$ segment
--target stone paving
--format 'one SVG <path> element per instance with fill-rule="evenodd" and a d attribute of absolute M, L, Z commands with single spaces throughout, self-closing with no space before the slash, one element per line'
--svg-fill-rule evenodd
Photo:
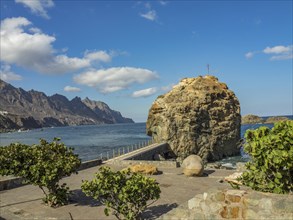
<path fill-rule="evenodd" d="M 85 196 L 81 191 L 80 187 L 83 180 L 91 180 L 99 167 L 94 167 L 80 171 L 78 175 L 73 175 L 62 180 L 68 184 L 73 193 L 71 204 L 57 208 L 51 208 L 42 203 L 43 193 L 37 186 L 27 185 L 4 191 L 0 191 L 0 219 L 45 219 L 49 220 L 58 219 L 106 219 L 115 219 L 114 216 L 105 217 L 104 212 L 104 206 L 90 198 Z M 211 189 L 232 189 L 228 183 L 219 183 L 224 177 L 233 173 L 235 171 L 227 170 L 205 170 L 205 175 L 202 177 L 187 177 L 182 174 L 182 168 L 161 168 L 162 174 L 160 175 L 152 176 L 159 182 L 162 193 L 161 198 L 157 201 L 144 212 L 143 217 L 147 219 L 155 219 L 175 208 L 181 204 L 186 202 L 197 194 L 202 193 Z M 106 164 L 116 170 L 124 168 L 108 164 Z"/>

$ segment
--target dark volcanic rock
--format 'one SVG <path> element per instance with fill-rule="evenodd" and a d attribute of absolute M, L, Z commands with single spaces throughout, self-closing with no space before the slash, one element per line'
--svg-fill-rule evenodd
<path fill-rule="evenodd" d="M 110 122 L 108 123 L 134 123 L 134 121 L 132 119 L 123 117 L 120 112 L 110 109 L 110 108 L 106 103 L 99 101 L 95 101 L 91 100 L 88 98 L 85 99 L 81 101 L 98 115 L 101 115 L 103 120 L 108 121 Z"/>
<path fill-rule="evenodd" d="M 188 78 L 184 79 L 169 92 L 158 97 L 150 108 L 147 123 L 147 134 L 152 137 L 156 142 L 167 142 L 175 154 L 179 157 L 183 159 L 191 154 L 196 154 L 202 157 L 206 161 L 218 160 L 224 157 L 239 154 L 239 149 L 237 146 L 240 139 L 240 128 L 241 124 L 240 105 L 238 100 L 235 95 L 224 83 L 220 83 L 216 77 L 210 76 L 204 76 L 206 77 Z"/>
<path fill-rule="evenodd" d="M 133 123 L 133 120 L 128 118 L 124 118 L 120 113 L 111 109 L 105 103 L 93 101 L 87 98 L 88 99 L 82 101 L 79 97 L 69 100 L 64 96 L 57 94 L 51 96 L 47 96 L 43 92 L 33 91 L 35 90 L 26 91 L 20 88 L 16 88 L 9 84 L 1 80 L 0 81 L 0 110 L 1 130 L 17 129 L 20 128 L 27 129 L 43 127 L 74 125 L 94 124 L 115 123 Z M 92 102 L 92 106 L 88 104 Z"/>
<path fill-rule="evenodd" d="M 20 126 L 15 123 L 15 122 L 5 115 L 0 114 L 0 132 L 5 132 L 11 130 L 15 130 L 20 128 Z"/>

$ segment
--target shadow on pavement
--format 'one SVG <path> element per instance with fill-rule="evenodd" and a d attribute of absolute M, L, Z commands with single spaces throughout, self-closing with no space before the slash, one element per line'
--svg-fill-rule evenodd
<path fill-rule="evenodd" d="M 211 174 L 215 172 L 215 170 L 204 170 L 202 176 L 185 176 L 188 177 L 195 177 L 193 178 L 207 177 Z M 184 173 L 180 172 L 182 173 L 176 174 L 179 175 L 184 175 Z"/>
<path fill-rule="evenodd" d="M 178 207 L 178 204 L 176 203 L 172 203 L 174 204 L 165 204 L 154 206 L 148 208 L 143 212 L 141 217 L 144 219 L 152 220 L 156 219 L 162 215 L 168 212 L 177 207 Z"/>
<path fill-rule="evenodd" d="M 216 171 L 214 170 L 204 170 L 203 175 L 204 176 L 208 176 Z"/>
<path fill-rule="evenodd" d="M 77 190 L 72 190 L 72 194 L 70 198 L 70 202 L 71 204 L 75 204 L 75 206 L 89 206 L 93 207 L 103 205 L 100 202 L 96 200 L 91 197 L 87 197 L 82 191 L 81 189 L 75 189 Z"/>

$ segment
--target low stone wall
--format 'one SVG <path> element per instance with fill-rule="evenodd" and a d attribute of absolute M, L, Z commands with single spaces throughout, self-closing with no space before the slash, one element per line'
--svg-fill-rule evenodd
<path fill-rule="evenodd" d="M 8 177 L 0 180 L 0 191 L 1 191 L 9 189 L 18 187 L 22 185 L 23 185 L 23 179 L 19 177 L 9 176 Z"/>
<path fill-rule="evenodd" d="M 2 179 L 0 179 L 0 191 L 1 191 L 18 187 L 23 185 L 23 178 L 11 176 L 7 176 L 9 177 L 5 177 Z M 102 160 L 100 159 L 95 159 L 97 160 L 85 161 L 87 162 L 82 162 L 78 170 L 78 171 L 92 167 L 97 166 L 102 164 Z"/>
<path fill-rule="evenodd" d="M 178 162 L 174 161 L 152 161 L 134 160 L 113 160 L 110 162 L 108 163 L 115 164 L 121 166 L 128 166 L 136 164 L 150 164 L 156 166 L 158 168 L 174 168 L 179 167 L 179 166 Z"/>
<path fill-rule="evenodd" d="M 101 165 L 103 161 L 100 159 L 96 159 L 94 160 L 86 161 L 81 163 L 80 168 L 79 166 L 78 170 L 82 170 L 96 166 Z"/>
<path fill-rule="evenodd" d="M 264 219 L 293 220 L 293 195 L 282 195 L 267 193 L 263 193 L 250 190 L 249 191 L 239 190 L 226 190 L 224 191 L 215 190 L 197 195 L 186 203 L 160 217 L 161 220 L 180 219 L 240 219 L 255 220 Z"/>

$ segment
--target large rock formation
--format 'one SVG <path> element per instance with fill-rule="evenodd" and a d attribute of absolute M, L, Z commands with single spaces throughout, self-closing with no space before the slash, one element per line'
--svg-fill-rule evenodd
<path fill-rule="evenodd" d="M 239 102 L 234 93 L 228 89 L 227 85 L 218 81 L 216 77 L 210 76 L 200 77 L 194 78 L 185 78 L 169 92 L 158 97 L 150 108 L 147 123 L 147 134 L 152 137 L 156 142 L 167 142 L 174 153 L 180 158 L 184 158 L 191 154 L 197 154 L 205 161 L 209 161 L 218 160 L 224 157 L 239 154 L 239 149 L 237 145 L 240 139 L 240 133 L 241 119 Z"/>
<path fill-rule="evenodd" d="M 27 129 L 44 127 L 57 126 L 75 125 L 123 123 L 133 123 L 133 119 L 125 118 L 118 112 L 113 110 L 105 103 L 98 101 L 94 101 L 87 98 L 83 100 L 79 97 L 69 100 L 64 96 L 57 94 L 52 96 L 48 96 L 42 92 L 32 90 L 26 91 L 20 88 L 16 88 L 9 84 L 1 80 L 0 81 L 0 131 L 8 131 L 14 129 Z"/>

